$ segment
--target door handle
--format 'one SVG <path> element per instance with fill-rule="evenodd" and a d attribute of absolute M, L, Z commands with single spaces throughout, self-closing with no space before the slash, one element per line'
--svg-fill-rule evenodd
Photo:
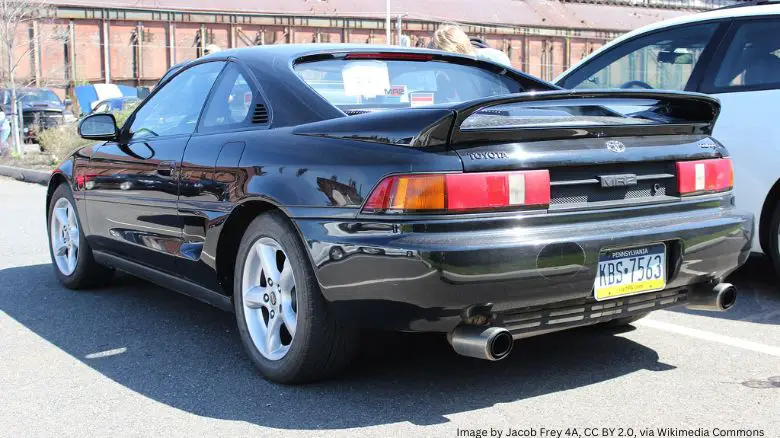
<path fill-rule="evenodd" d="M 176 165 L 175 161 L 163 161 L 158 164 L 157 169 L 157 173 L 162 176 L 169 177 L 174 176 Z"/>

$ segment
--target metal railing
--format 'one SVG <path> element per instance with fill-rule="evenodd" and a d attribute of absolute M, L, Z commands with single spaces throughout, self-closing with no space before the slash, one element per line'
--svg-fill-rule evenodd
<path fill-rule="evenodd" d="M 586 3 L 601 4 L 656 8 L 675 9 L 710 10 L 745 2 L 745 0 L 561 0 L 562 2 L 577 3 Z"/>

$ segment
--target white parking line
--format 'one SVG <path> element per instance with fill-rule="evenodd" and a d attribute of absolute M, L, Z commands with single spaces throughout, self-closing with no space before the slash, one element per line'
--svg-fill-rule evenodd
<path fill-rule="evenodd" d="M 635 323 L 635 324 L 668 332 L 719 343 L 743 349 L 780 357 L 780 347 L 777 347 L 741 339 L 696 329 L 686 327 L 674 324 L 648 319 L 644 319 Z"/>

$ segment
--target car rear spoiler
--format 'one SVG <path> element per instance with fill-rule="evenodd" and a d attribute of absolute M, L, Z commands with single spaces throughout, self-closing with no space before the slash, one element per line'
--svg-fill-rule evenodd
<path fill-rule="evenodd" d="M 720 104 L 716 99 L 702 94 L 680 92 L 617 90 L 592 90 L 584 91 L 561 90 L 504 95 L 478 99 L 450 105 L 439 105 L 399 110 L 381 111 L 314 122 L 294 127 L 293 134 L 391 144 L 413 147 L 426 147 L 450 144 L 548 140 L 576 138 L 663 135 L 710 135 L 720 110 Z M 645 109 L 633 115 L 652 120 L 646 124 L 588 124 L 586 115 L 576 123 L 536 124 L 526 123 L 516 126 L 479 126 L 463 127 L 464 122 L 475 113 L 494 115 L 503 113 L 492 108 L 511 104 L 530 107 L 578 107 L 587 115 L 588 107 L 597 108 L 600 113 L 612 114 L 616 117 L 624 117 L 608 108 L 612 106 L 636 106 Z"/>
<path fill-rule="evenodd" d="M 697 93 L 666 91 L 627 90 L 561 90 L 515 94 L 492 97 L 463 102 L 453 107 L 456 113 L 450 137 L 450 144 L 481 142 L 546 140 L 574 138 L 660 135 L 687 135 L 696 134 L 707 135 L 711 133 L 720 111 L 720 104 L 718 100 L 709 96 Z M 579 123 L 568 126 L 563 124 L 535 126 L 531 124 L 508 127 L 478 127 L 461 128 L 468 118 L 478 112 L 490 113 L 491 108 L 511 104 L 531 107 L 542 106 L 588 107 L 641 106 L 646 109 L 631 115 L 653 120 L 647 124 L 616 124 L 612 125 Z"/>

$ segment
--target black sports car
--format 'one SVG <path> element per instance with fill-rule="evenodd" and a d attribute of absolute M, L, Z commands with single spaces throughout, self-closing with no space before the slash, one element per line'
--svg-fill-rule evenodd
<path fill-rule="evenodd" d="M 302 382 L 324 377 L 342 368 L 355 352 L 357 328 L 444 332 L 457 353 L 492 360 L 507 357 L 515 339 L 586 324 L 626 324 L 653 310 L 680 305 L 722 311 L 734 303 L 737 291 L 723 279 L 747 259 L 754 218 L 734 210 L 731 163 L 726 150 L 709 136 L 720 108 L 716 100 L 697 94 L 637 91 L 565 91 L 503 66 L 457 54 L 392 47 L 324 45 L 278 45 L 220 52 L 188 63 L 164 80 L 120 128 L 110 114 L 93 114 L 80 121 L 80 135 L 100 142 L 76 151 L 52 176 L 46 200 L 53 265 L 60 282 L 73 289 L 97 284 L 117 268 L 235 312 L 240 335 L 252 360 L 266 378 L 280 382 Z M 636 107 L 633 117 L 621 116 L 609 106 Z"/>

